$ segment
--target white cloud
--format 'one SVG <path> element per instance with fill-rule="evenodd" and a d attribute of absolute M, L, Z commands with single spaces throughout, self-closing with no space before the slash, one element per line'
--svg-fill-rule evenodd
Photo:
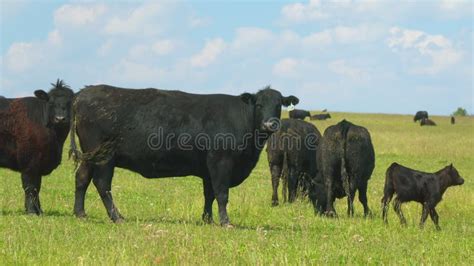
<path fill-rule="evenodd" d="M 291 58 L 284 58 L 279 61 L 274 65 L 273 69 L 273 73 L 277 75 L 288 76 L 294 76 L 296 73 L 296 69 L 299 63 L 297 59 Z"/>
<path fill-rule="evenodd" d="M 41 52 L 39 51 L 39 47 L 33 43 L 19 42 L 20 43 L 15 43 L 11 45 L 6 54 L 4 58 L 4 62 L 7 69 L 14 72 L 22 72 L 27 70 L 39 63 L 43 57 Z"/>
<path fill-rule="evenodd" d="M 195 16 L 191 16 L 189 19 L 189 25 L 193 28 L 197 28 L 206 26 L 210 24 L 210 19 L 208 18 L 199 17 Z"/>
<path fill-rule="evenodd" d="M 344 60 L 340 59 L 341 60 L 336 60 L 329 63 L 328 66 L 329 70 L 330 70 L 335 73 L 349 78 L 353 80 L 357 80 L 362 81 L 367 80 L 369 79 L 369 75 L 366 71 L 362 69 L 357 67 L 351 66 Z"/>
<path fill-rule="evenodd" d="M 313 33 L 303 38 L 303 44 L 307 46 L 322 46 L 329 45 L 332 43 L 333 39 L 331 32 L 332 31 L 326 30 L 323 31 L 314 33 Z"/>
<path fill-rule="evenodd" d="M 78 5 L 66 4 L 57 9 L 54 13 L 54 20 L 57 25 L 63 25 L 82 26 L 87 24 L 94 23 L 97 19 L 99 17 L 106 12 L 107 8 L 104 4 L 88 5 Z"/>
<path fill-rule="evenodd" d="M 226 46 L 225 41 L 221 38 L 214 38 L 216 39 L 208 40 L 206 43 L 204 48 L 197 54 L 192 57 L 190 62 L 192 67 L 205 67 L 213 63 L 217 58 L 224 50 Z"/>
<path fill-rule="evenodd" d="M 55 30 L 50 32 L 48 35 L 48 43 L 57 46 L 62 44 L 63 40 L 63 39 L 60 33 L 56 28 Z"/>
<path fill-rule="evenodd" d="M 147 83 L 153 83 L 158 81 L 166 76 L 166 71 L 157 67 L 147 65 L 131 61 L 131 60 L 124 59 L 122 60 L 110 70 L 110 75 L 119 81 L 127 83 L 136 83 L 140 84 Z"/>
<path fill-rule="evenodd" d="M 159 23 L 154 22 L 151 20 L 158 18 L 166 16 L 166 12 L 169 10 L 165 3 L 161 2 L 149 2 L 144 4 L 137 7 L 137 8 L 130 12 L 128 16 L 122 18 L 116 17 L 109 20 L 105 26 L 105 32 L 108 34 L 134 34 L 138 33 L 155 34 L 161 30 Z"/>
<path fill-rule="evenodd" d="M 392 27 L 390 30 L 390 36 L 387 41 L 388 46 L 395 52 L 415 51 L 418 57 L 430 59 L 431 63 L 430 65 L 416 65 L 410 69 L 412 72 L 420 74 L 435 74 L 459 62 L 462 58 L 463 52 L 456 49 L 455 48 L 450 40 L 442 35 L 431 35 L 419 30 L 404 29 L 396 27 Z M 413 61 L 417 59 L 413 57 Z"/>
<path fill-rule="evenodd" d="M 165 40 L 161 40 L 154 42 L 151 48 L 153 52 L 157 55 L 161 56 L 169 54 L 175 49 L 175 45 L 174 42 L 168 39 L 163 39 Z"/>
<path fill-rule="evenodd" d="M 97 54 L 101 56 L 105 56 L 109 55 L 114 45 L 114 42 L 111 40 L 107 40 L 98 48 L 97 53 Z"/>
<path fill-rule="evenodd" d="M 252 27 L 243 27 L 236 30 L 236 35 L 232 43 L 232 47 L 237 50 L 244 49 L 255 48 L 263 44 L 266 44 L 275 37 L 270 30 L 260 28 Z"/>
<path fill-rule="evenodd" d="M 297 3 L 285 5 L 281 10 L 281 14 L 284 20 L 288 22 L 301 22 L 318 20 L 327 18 L 330 16 L 322 11 L 322 6 L 321 1 L 317 0 L 310 0 L 308 4 Z"/>

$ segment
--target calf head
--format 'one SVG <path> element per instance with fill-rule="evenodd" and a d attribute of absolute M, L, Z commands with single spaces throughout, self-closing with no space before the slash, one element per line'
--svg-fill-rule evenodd
<path fill-rule="evenodd" d="M 326 211 L 327 202 L 327 198 L 326 189 L 322 177 L 321 173 L 318 173 L 311 181 L 308 192 L 308 196 L 313 205 L 315 213 L 321 215 Z"/>
<path fill-rule="evenodd" d="M 449 181 L 450 186 L 461 185 L 464 183 L 464 179 L 460 176 L 456 168 L 451 164 L 450 165 L 446 167 L 447 177 Z"/>
<path fill-rule="evenodd" d="M 281 106 L 288 106 L 292 104 L 294 105 L 298 104 L 299 100 L 297 97 L 293 96 L 283 97 L 279 91 L 274 90 L 269 87 L 267 87 L 255 94 L 245 93 L 240 96 L 242 100 L 246 103 L 253 106 L 255 111 L 254 114 L 255 128 L 258 130 L 271 133 L 277 131 L 280 126 Z"/>
<path fill-rule="evenodd" d="M 34 93 L 36 97 L 47 102 L 48 123 L 49 124 L 57 125 L 58 124 L 65 124 L 70 121 L 71 105 L 74 95 L 73 91 L 61 80 L 58 79 L 56 84 L 52 83 L 53 87 L 48 93 L 42 90 L 36 90 Z"/>

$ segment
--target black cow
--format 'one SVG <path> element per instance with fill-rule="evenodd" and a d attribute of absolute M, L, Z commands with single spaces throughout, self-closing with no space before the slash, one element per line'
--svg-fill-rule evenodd
<path fill-rule="evenodd" d="M 415 115 L 413 120 L 415 121 L 413 122 L 417 122 L 418 120 L 422 120 L 424 118 L 428 119 L 429 118 L 428 113 L 427 111 L 418 111 Z"/>
<path fill-rule="evenodd" d="M 348 215 L 354 215 L 353 203 L 355 192 L 359 190 L 359 199 L 364 208 L 364 215 L 367 216 L 370 212 L 367 202 L 367 186 L 375 165 L 375 157 L 374 150 L 369 132 L 363 127 L 355 125 L 345 120 L 343 120 L 337 124 L 329 127 L 325 130 L 317 156 L 318 167 L 322 171 L 314 179 L 312 183 L 312 191 L 308 194 L 314 205 L 316 213 L 324 213 L 329 216 L 336 216 L 334 205 L 335 198 L 341 198 L 348 195 Z"/>
<path fill-rule="evenodd" d="M 272 178 L 272 186 L 273 190 L 272 201 L 273 206 L 278 205 L 278 193 L 279 179 L 282 178 L 283 184 L 283 200 L 286 201 L 286 192 L 287 188 L 289 192 L 288 202 L 293 202 L 296 198 L 298 187 L 305 194 L 308 189 L 311 177 L 317 175 L 316 158 L 316 152 L 321 138 L 321 134 L 313 124 L 295 119 L 283 119 L 280 130 L 271 135 L 267 143 L 267 155 Z"/>
<path fill-rule="evenodd" d="M 311 117 L 311 115 L 309 111 L 303 110 L 295 109 L 291 111 L 289 111 L 289 117 L 293 119 L 299 119 L 303 120 L 307 117 Z"/>
<path fill-rule="evenodd" d="M 455 117 L 453 116 L 451 116 L 450 121 L 453 126 L 455 123 Z"/>
<path fill-rule="evenodd" d="M 420 227 L 423 227 L 429 213 L 437 229 L 440 230 L 438 214 L 435 209 L 436 205 L 442 200 L 442 196 L 448 187 L 463 184 L 464 180 L 452 164 L 434 173 L 428 173 L 415 170 L 405 167 L 396 163 L 392 163 L 392 165 L 387 169 L 384 190 L 384 195 L 382 199 L 383 209 L 382 215 L 385 223 L 388 223 L 387 216 L 388 206 L 395 192 L 397 194 L 393 205 L 395 211 L 399 217 L 402 224 L 406 225 L 406 220 L 402 212 L 401 207 L 402 203 L 412 201 L 420 202 L 423 206 L 422 214 L 420 223 Z"/>
<path fill-rule="evenodd" d="M 50 174 L 61 162 L 64 141 L 68 135 L 70 124 L 70 106 L 75 93 L 59 79 L 52 89 L 47 93 L 42 90 L 35 91 L 36 98 L 32 97 L 13 99 L 0 100 L 3 106 L 0 111 L 0 167 L 10 169 L 21 173 L 23 187 L 25 194 L 25 208 L 27 213 L 40 215 L 42 211 L 39 198 L 42 176 Z"/>
<path fill-rule="evenodd" d="M 436 123 L 432 120 L 427 118 L 423 118 L 422 120 L 421 118 L 420 126 L 436 126 Z"/>
<path fill-rule="evenodd" d="M 247 178 L 256 164 L 267 138 L 278 128 L 282 105 L 298 104 L 299 100 L 295 96 L 283 97 L 279 92 L 268 87 L 255 94 L 245 93 L 239 96 L 217 94 L 205 95 L 191 94 L 179 91 L 171 91 L 152 89 L 125 89 L 104 85 L 88 86 L 79 92 L 73 107 L 73 125 L 71 129 L 71 151 L 74 156 L 81 158 L 81 163 L 76 173 L 76 194 L 74 210 L 77 217 L 85 217 L 84 204 L 86 190 L 92 178 L 110 218 L 115 222 L 121 222 L 123 218 L 114 205 L 111 193 L 111 184 L 115 167 L 125 168 L 138 173 L 147 178 L 156 178 L 194 175 L 202 178 L 205 198 L 203 220 L 212 223 L 212 203 L 217 198 L 221 225 L 231 226 L 226 210 L 229 194 L 229 188 L 239 185 Z M 75 138 L 77 132 L 84 155 L 76 149 Z"/>
<path fill-rule="evenodd" d="M 310 118 L 310 120 L 325 120 L 331 118 L 331 116 L 328 112 L 327 114 L 320 114 L 312 115 Z"/>

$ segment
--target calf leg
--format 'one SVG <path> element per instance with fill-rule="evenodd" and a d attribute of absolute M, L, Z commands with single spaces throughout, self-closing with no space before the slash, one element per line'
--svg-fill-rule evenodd
<path fill-rule="evenodd" d="M 76 172 L 76 179 L 75 181 L 76 185 L 75 196 L 74 213 L 76 217 L 81 218 L 86 216 L 85 209 L 84 210 L 85 195 L 88 187 L 92 179 L 92 166 L 88 165 L 88 164 L 83 162 L 81 164 Z"/>
<path fill-rule="evenodd" d="M 22 183 L 23 189 L 25 193 L 25 209 L 27 214 L 34 214 L 41 215 L 42 211 L 39 198 L 39 194 L 41 187 L 42 175 L 35 175 L 24 173 L 20 176 L 22 177 Z"/>
<path fill-rule="evenodd" d="M 213 192 L 212 184 L 209 178 L 210 177 L 207 177 L 203 179 L 204 197 L 205 198 L 204 211 L 202 217 L 202 218 L 205 223 L 212 224 L 214 223 L 212 213 L 212 206 L 215 199 L 214 190 Z"/>
<path fill-rule="evenodd" d="M 278 165 L 273 164 L 273 165 L 270 166 L 271 170 L 272 186 L 273 191 L 272 198 L 272 206 L 277 206 L 279 203 L 278 196 L 278 192 L 279 182 L 281 174 L 281 167 Z"/>
<path fill-rule="evenodd" d="M 397 214 L 399 217 L 400 221 L 402 225 L 406 225 L 406 220 L 401 209 L 401 205 L 402 203 L 398 197 L 396 197 L 394 201 L 394 209 Z"/>
<path fill-rule="evenodd" d="M 298 177 L 297 172 L 294 167 L 288 167 L 288 186 L 289 198 L 288 200 L 290 203 L 295 201 L 293 200 L 295 200 L 298 188 Z"/>
<path fill-rule="evenodd" d="M 437 230 L 441 230 L 440 226 L 439 225 L 439 217 L 434 207 L 430 209 L 430 216 L 435 225 L 435 226 Z"/>
<path fill-rule="evenodd" d="M 382 203 L 382 215 L 383 219 L 386 224 L 388 223 L 388 217 L 387 219 L 388 214 L 389 204 L 392 199 L 394 192 L 394 190 L 390 183 L 386 183 L 384 189 L 384 195 L 381 201 Z"/>
<path fill-rule="evenodd" d="M 424 203 L 423 206 L 422 213 L 419 226 L 420 226 L 421 230 L 424 226 L 424 222 L 425 223 L 427 218 L 430 211 L 430 207 L 429 207 L 428 203 Z"/>
<path fill-rule="evenodd" d="M 114 166 L 110 164 L 98 167 L 94 167 L 93 182 L 100 196 L 110 218 L 114 223 L 118 223 L 123 222 L 123 218 L 116 207 L 113 201 L 111 190 L 111 185 L 112 179 L 114 172 Z"/>

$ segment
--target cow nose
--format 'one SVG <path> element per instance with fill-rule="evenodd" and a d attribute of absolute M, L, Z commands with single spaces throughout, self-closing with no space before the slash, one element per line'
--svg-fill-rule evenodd
<path fill-rule="evenodd" d="M 274 132 L 279 130 L 280 128 L 280 120 L 276 118 L 272 118 L 267 121 L 263 123 L 263 129 L 269 131 Z"/>
<path fill-rule="evenodd" d="M 464 179 L 460 179 L 459 181 L 459 185 L 463 185 L 464 183 Z"/>
<path fill-rule="evenodd" d="M 56 122 L 64 122 L 65 121 L 65 117 L 63 116 L 56 116 L 55 118 Z"/>

